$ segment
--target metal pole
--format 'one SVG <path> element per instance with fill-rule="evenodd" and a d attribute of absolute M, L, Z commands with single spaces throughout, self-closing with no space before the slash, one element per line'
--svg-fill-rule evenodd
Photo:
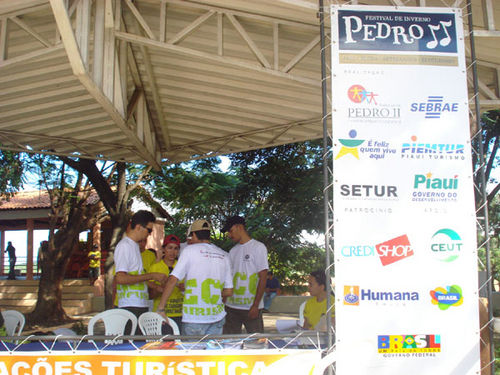
<path fill-rule="evenodd" d="M 475 48 L 474 31 L 471 0 L 467 0 L 468 25 L 472 65 L 474 98 L 476 124 L 478 131 L 478 138 L 479 168 L 481 187 L 480 193 L 481 197 L 479 210 L 482 210 L 482 214 L 484 218 L 485 252 L 486 254 L 486 268 L 487 278 L 486 287 L 488 303 L 488 314 L 489 322 L 488 327 L 489 331 L 490 343 L 491 375 L 495 374 L 495 359 L 492 322 L 493 320 L 493 313 L 491 295 L 492 295 L 491 284 L 490 242 L 489 233 L 488 205 L 486 187 L 486 181 L 484 167 L 485 160 L 484 155 L 483 142 L 482 127 L 480 119 L 480 104 L 478 91 L 478 78 Z"/>
<path fill-rule="evenodd" d="M 326 286 L 327 298 L 327 318 L 328 346 L 330 349 L 333 345 L 333 338 L 330 314 L 332 304 L 331 293 L 331 287 L 330 268 L 331 264 L 330 253 L 330 231 L 329 208 L 329 195 L 328 190 L 330 186 L 328 165 L 329 158 L 328 129 L 327 119 L 328 115 L 327 86 L 326 70 L 325 43 L 324 18 L 324 9 L 323 0 L 319 0 L 320 37 L 321 55 L 321 72 L 322 94 L 322 112 L 323 134 L 323 189 L 324 209 L 325 231 L 326 270 L 325 271 L 327 278 Z"/>

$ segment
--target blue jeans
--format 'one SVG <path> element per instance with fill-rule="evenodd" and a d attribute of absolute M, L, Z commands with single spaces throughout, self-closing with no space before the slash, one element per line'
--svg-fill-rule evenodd
<path fill-rule="evenodd" d="M 272 300 L 276 297 L 277 293 L 278 292 L 268 292 L 270 293 L 265 293 L 264 298 L 264 308 L 265 310 L 269 310 L 271 306 L 272 302 Z"/>
<path fill-rule="evenodd" d="M 219 321 L 212 323 L 182 323 L 182 335 L 203 335 L 207 334 L 218 335 L 222 335 L 223 331 L 223 327 L 225 322 L 225 317 Z"/>

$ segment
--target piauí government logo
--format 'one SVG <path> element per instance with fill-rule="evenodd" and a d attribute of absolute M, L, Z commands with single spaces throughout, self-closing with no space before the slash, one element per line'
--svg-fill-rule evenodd
<path fill-rule="evenodd" d="M 462 290 L 460 286 L 456 285 L 452 285 L 445 288 L 438 287 L 430 291 L 431 301 L 433 305 L 437 305 L 439 309 L 443 310 L 447 310 L 449 307 L 462 305 L 463 299 Z"/>

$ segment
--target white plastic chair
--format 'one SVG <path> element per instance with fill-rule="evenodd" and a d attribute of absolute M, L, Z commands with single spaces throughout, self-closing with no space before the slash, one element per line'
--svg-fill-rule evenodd
<path fill-rule="evenodd" d="M 299 310 L 299 324 L 302 328 L 304 325 L 305 320 L 304 317 L 304 312 L 305 306 L 307 301 L 305 301 L 300 305 Z"/>
<path fill-rule="evenodd" d="M 314 365 L 314 369 L 313 370 L 312 375 L 323 375 L 325 371 L 329 366 L 333 365 L 336 361 L 336 352 L 337 351 L 333 350 Z"/>
<path fill-rule="evenodd" d="M 141 314 L 138 320 L 139 327 L 144 335 L 162 335 L 162 323 L 167 322 L 171 327 L 175 336 L 180 334 L 179 328 L 175 321 L 167 317 L 167 321 L 159 314 L 155 312 L 146 312 Z"/>
<path fill-rule="evenodd" d="M 129 319 L 132 323 L 132 329 L 131 331 L 133 335 L 136 331 L 137 325 L 137 319 L 135 315 L 128 310 L 122 309 L 117 308 L 104 311 L 96 315 L 89 321 L 88 326 L 88 335 L 94 335 L 94 326 L 98 321 L 102 320 L 104 324 L 105 331 L 105 335 L 109 335 L 113 336 L 124 335 L 125 328 Z M 106 340 L 105 343 L 117 344 L 122 343 L 122 340 Z"/>
<path fill-rule="evenodd" d="M 1 312 L 4 320 L 4 325 L 8 336 L 20 336 L 25 324 L 25 318 L 23 314 L 15 310 L 6 310 Z"/>

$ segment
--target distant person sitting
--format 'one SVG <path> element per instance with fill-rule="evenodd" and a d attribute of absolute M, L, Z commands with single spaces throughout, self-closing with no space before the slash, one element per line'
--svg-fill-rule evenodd
<path fill-rule="evenodd" d="M 280 294 L 280 283 L 278 279 L 274 276 L 273 272 L 269 271 L 268 271 L 266 283 L 266 287 L 264 297 L 264 312 L 269 312 L 273 299 L 279 294 Z"/>
<path fill-rule="evenodd" d="M 15 273 L 16 254 L 15 252 L 16 250 L 11 241 L 9 241 L 6 249 L 5 252 L 8 252 L 9 256 L 9 261 L 10 267 L 9 269 L 8 280 L 16 280 Z"/>
<path fill-rule="evenodd" d="M 308 291 L 312 297 L 307 300 L 304 310 L 304 324 L 303 328 L 307 330 L 319 330 L 323 331 L 326 330 L 326 317 L 327 303 L 326 280 L 326 276 L 324 271 L 319 270 L 312 272 L 309 276 L 309 280 Z M 330 315 L 332 320 L 332 325 L 334 322 L 334 307 L 332 306 Z"/>
<path fill-rule="evenodd" d="M 99 278 L 100 274 L 101 258 L 101 253 L 98 245 L 94 245 L 92 249 L 88 252 L 89 264 L 89 271 L 88 275 L 89 279 L 89 283 L 90 285 L 94 285 L 95 281 Z"/>

